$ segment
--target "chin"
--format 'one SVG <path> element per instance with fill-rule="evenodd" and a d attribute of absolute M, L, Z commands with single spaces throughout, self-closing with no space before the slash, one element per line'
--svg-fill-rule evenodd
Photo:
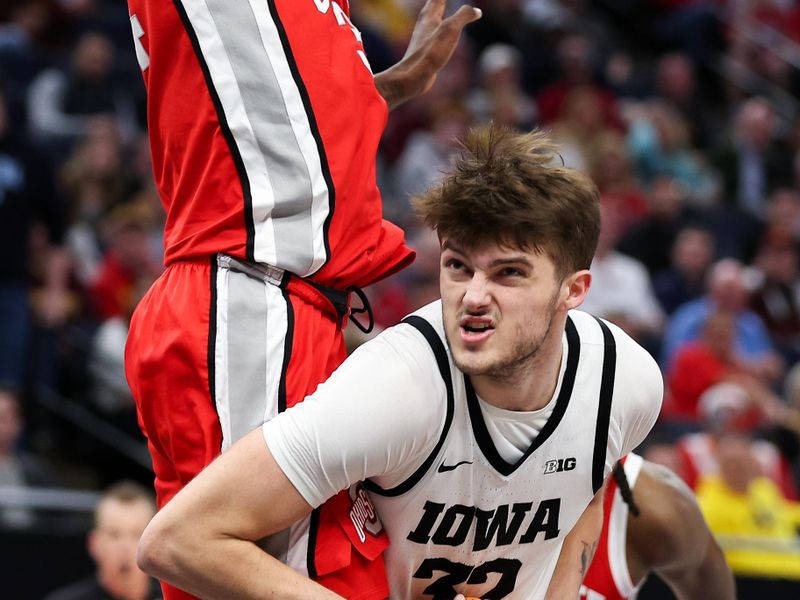
<path fill-rule="evenodd" d="M 456 366 L 464 373 L 471 376 L 484 374 L 491 371 L 493 366 L 486 356 L 477 356 L 473 353 L 462 350 L 457 352 L 453 352 L 453 358 Z"/>

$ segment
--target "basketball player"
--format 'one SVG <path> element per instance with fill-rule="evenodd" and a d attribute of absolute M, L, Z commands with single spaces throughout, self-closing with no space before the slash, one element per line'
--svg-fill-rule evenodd
<path fill-rule="evenodd" d="M 472 131 L 452 172 L 415 202 L 421 217 L 438 232 L 441 243 L 440 299 L 360 347 L 312 396 L 242 439 L 191 483 L 152 521 L 140 545 L 140 564 L 153 574 L 206 598 L 329 598 L 337 597 L 258 550 L 254 541 L 295 521 L 341 490 L 367 478 L 366 489 L 351 489 L 354 501 L 349 517 L 360 540 L 379 534 L 382 522 L 392 542 L 385 554 L 392 598 L 452 598 L 458 593 L 481 598 L 575 598 L 602 528 L 600 491 L 615 462 L 643 441 L 659 413 L 663 385 L 657 365 L 648 353 L 617 327 L 576 310 L 589 290 L 591 262 L 599 232 L 598 192 L 584 175 L 553 161 L 555 150 L 542 133 L 520 135 L 491 127 Z"/>
<path fill-rule="evenodd" d="M 734 579 L 721 550 L 707 526 L 691 491 L 679 478 L 666 468 L 646 461 L 633 453 L 627 456 L 614 470 L 614 478 L 607 483 L 604 502 L 604 524 L 599 545 L 581 588 L 580 600 L 622 600 L 633 596 L 649 573 L 656 573 L 671 589 L 678 600 L 694 600 L 700 598 L 712 598 L 716 600 L 735 600 Z"/>
<path fill-rule="evenodd" d="M 126 371 L 152 457 L 160 507 L 234 440 L 310 394 L 345 357 L 342 328 L 347 319 L 350 290 L 378 281 L 408 264 L 413 258 L 400 229 L 384 220 L 374 174 L 377 145 L 390 108 L 427 89 L 452 53 L 464 26 L 481 14 L 467 5 L 444 20 L 445 0 L 428 0 L 422 11 L 405 57 L 390 70 L 373 77 L 346 0 L 129 0 L 136 52 L 148 93 L 148 127 L 156 183 L 167 213 L 165 232 L 165 272 L 140 303 L 133 318 L 126 353 Z M 385 574 L 379 557 L 382 540 L 353 548 L 344 519 L 351 504 L 346 493 L 313 514 L 309 520 L 267 542 L 269 551 L 344 595 L 381 598 L 386 596 Z M 166 589 L 167 600 L 186 597 Z"/>

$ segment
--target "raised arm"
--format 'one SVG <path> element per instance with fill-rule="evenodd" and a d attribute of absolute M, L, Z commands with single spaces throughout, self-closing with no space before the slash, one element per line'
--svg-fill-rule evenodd
<path fill-rule="evenodd" d="M 420 13 L 405 54 L 399 62 L 375 76 L 376 87 L 391 109 L 429 90 L 432 86 L 439 72 L 449 61 L 459 41 L 463 27 L 481 17 L 481 11 L 471 6 L 462 6 L 451 16 L 444 18 L 446 0 L 427 0 Z"/>
<path fill-rule="evenodd" d="M 641 513 L 639 517 L 630 516 L 628 524 L 628 561 L 632 578 L 637 582 L 649 571 L 656 572 L 672 590 L 678 600 L 695 600 L 699 598 L 713 598 L 717 600 L 735 600 L 735 587 L 733 577 L 722 552 L 709 529 L 690 489 L 674 474 L 662 466 L 645 462 L 635 486 L 634 496 Z"/>
<path fill-rule="evenodd" d="M 596 494 L 564 541 L 554 573 L 552 577 L 545 596 L 549 600 L 575 600 L 578 596 L 580 586 L 592 560 L 603 527 L 603 497 L 605 485 Z"/>
<path fill-rule="evenodd" d="M 284 529 L 310 512 L 312 508 L 295 489 L 274 460 L 264 440 L 261 430 L 257 429 L 246 436 L 219 457 L 165 506 L 147 527 L 140 542 L 138 560 L 140 567 L 152 575 L 202 598 L 226 600 L 281 598 L 309 598 L 330 599 L 340 597 L 294 571 L 259 548 L 256 541 Z"/>

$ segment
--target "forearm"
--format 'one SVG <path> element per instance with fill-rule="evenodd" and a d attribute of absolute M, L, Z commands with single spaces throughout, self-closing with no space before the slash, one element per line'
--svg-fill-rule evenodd
<path fill-rule="evenodd" d="M 288 567 L 262 550 L 255 543 L 239 539 L 223 538 L 200 540 L 188 544 L 179 538 L 156 549 L 143 547 L 149 559 L 141 561 L 143 568 L 159 579 L 207 600 L 241 600 L 279 598 L 290 600 L 313 599 L 323 600 L 341 598 L 334 593 Z M 192 556 L 191 561 L 184 560 L 186 556 Z"/>
<path fill-rule="evenodd" d="M 578 596 L 580 586 L 587 571 L 594 555 L 602 529 L 603 521 L 603 491 L 601 488 L 566 538 L 563 545 L 552 577 L 546 593 L 547 600 L 575 600 Z"/>
<path fill-rule="evenodd" d="M 310 598 L 329 599 L 338 597 L 281 563 L 258 547 L 257 540 L 284 530 L 307 515 L 312 508 L 298 493 L 275 462 L 264 441 L 261 430 L 257 429 L 225 451 L 162 508 L 145 530 L 139 545 L 138 561 L 141 568 L 152 575 L 203 598 L 218 599 Z"/>
<path fill-rule="evenodd" d="M 713 538 L 709 536 L 705 555 L 701 564 L 695 567 L 688 565 L 675 569 L 656 571 L 672 590 L 678 600 L 693 600 L 703 597 L 725 600 L 735 600 L 736 596 L 734 578 L 719 546 Z"/>

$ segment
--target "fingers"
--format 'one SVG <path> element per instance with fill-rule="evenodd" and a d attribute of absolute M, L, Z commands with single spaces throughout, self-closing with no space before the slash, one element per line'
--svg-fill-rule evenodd
<path fill-rule="evenodd" d="M 420 12 L 420 19 L 426 19 L 433 18 L 438 22 L 442 20 L 447 2 L 447 0 L 427 0 L 427 1 Z"/>
<path fill-rule="evenodd" d="M 475 7 L 463 5 L 452 15 L 443 21 L 443 23 L 451 23 L 459 29 L 463 29 L 468 24 L 481 18 L 482 14 L 481 10 Z"/>
<path fill-rule="evenodd" d="M 457 43 L 465 26 L 481 18 L 482 14 L 481 10 L 471 6 L 464 5 L 457 10 L 453 15 L 443 20 L 439 26 L 437 33 L 441 42 L 448 45 L 452 45 L 451 52 Z"/>

